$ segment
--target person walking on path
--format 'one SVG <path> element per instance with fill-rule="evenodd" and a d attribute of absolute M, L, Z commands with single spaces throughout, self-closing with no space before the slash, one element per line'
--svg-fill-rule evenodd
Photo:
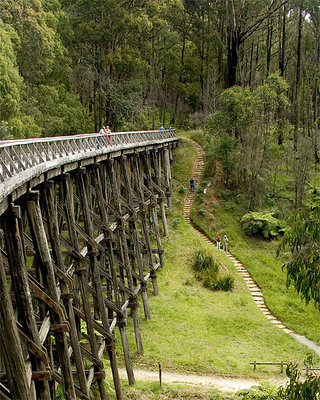
<path fill-rule="evenodd" d="M 217 245 L 217 249 L 220 249 L 221 238 L 218 234 L 216 241 Z"/>
<path fill-rule="evenodd" d="M 194 190 L 194 180 L 192 177 L 190 180 L 190 192 L 191 194 Z"/>
<path fill-rule="evenodd" d="M 229 241 L 226 235 L 224 235 L 223 242 L 223 250 L 226 252 L 228 252 L 228 243 Z"/>

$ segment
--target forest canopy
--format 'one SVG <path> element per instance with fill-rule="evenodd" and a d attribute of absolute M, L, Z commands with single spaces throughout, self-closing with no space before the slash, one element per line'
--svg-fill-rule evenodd
<path fill-rule="evenodd" d="M 288 134 L 298 152 L 301 138 L 310 137 L 314 151 L 314 157 L 318 160 L 317 134 L 319 122 L 319 63 L 320 13 L 319 2 L 315 0 L 214 0 L 96 0 L 1 0 L 0 6 L 0 138 L 46 136 L 98 131 L 103 124 L 110 124 L 113 130 L 144 129 L 158 128 L 161 124 L 188 127 L 202 126 L 207 117 L 221 109 L 220 95 L 224 90 L 238 86 L 254 93 L 273 74 L 280 76 L 287 84 L 288 109 L 285 116 L 293 128 Z"/>

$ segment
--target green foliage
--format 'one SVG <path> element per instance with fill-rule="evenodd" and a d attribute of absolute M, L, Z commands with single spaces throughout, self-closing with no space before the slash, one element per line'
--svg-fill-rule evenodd
<path fill-rule="evenodd" d="M 60 84 L 54 86 L 42 85 L 32 88 L 26 93 L 25 100 L 25 108 L 29 114 L 33 116 L 35 122 L 40 129 L 43 136 L 67 135 L 85 132 L 89 132 L 89 119 L 87 113 L 75 95 L 67 91 L 64 85 Z M 27 136 L 27 131 L 24 135 Z"/>
<path fill-rule="evenodd" d="M 5 24 L 0 19 L 0 121 L 2 133 L 2 137 L 10 138 L 10 131 L 14 123 L 13 119 L 20 113 L 20 105 L 22 85 L 22 79 L 21 79 L 16 61 L 15 45 L 18 41 L 18 37 L 14 31 L 10 26 Z"/>
<path fill-rule="evenodd" d="M 195 258 L 194 267 L 195 271 L 200 271 L 207 270 L 213 267 L 213 270 L 218 271 L 218 266 L 214 261 L 211 255 L 206 254 L 205 252 L 201 250 L 197 250 L 195 254 Z"/>
<path fill-rule="evenodd" d="M 220 109 L 207 117 L 205 126 L 207 142 L 206 150 L 209 167 L 213 173 L 217 172 L 216 176 L 220 179 L 220 183 L 226 187 L 240 190 L 247 200 L 248 208 L 252 210 L 260 204 L 270 188 L 269 170 L 276 159 L 280 159 L 280 153 L 276 150 L 288 135 L 283 130 L 290 130 L 285 113 L 288 109 L 289 103 L 287 96 L 287 85 L 283 78 L 273 74 L 268 77 L 263 84 L 253 89 L 235 86 L 222 92 L 219 99 Z"/>
<path fill-rule="evenodd" d="M 262 382 L 260 385 L 251 387 L 250 389 L 245 389 L 237 392 L 235 399 L 244 400 L 280 400 L 279 396 L 278 395 L 278 391 L 276 386 L 269 382 Z"/>
<path fill-rule="evenodd" d="M 240 221 L 243 229 L 246 234 L 250 236 L 259 236 L 265 239 L 271 239 L 277 237 L 281 233 L 283 233 L 282 223 L 274 217 L 274 212 L 269 212 L 265 213 L 261 212 L 254 212 L 252 211 L 242 216 L 241 221 Z"/>
<path fill-rule="evenodd" d="M 234 285 L 234 278 L 229 274 L 222 276 L 217 278 L 216 282 L 215 283 L 212 287 L 212 290 L 217 290 L 230 291 L 233 289 Z"/>
<path fill-rule="evenodd" d="M 216 138 L 214 146 L 207 146 L 206 157 L 210 171 L 216 174 L 217 172 L 217 168 L 221 167 L 223 174 L 223 181 L 226 187 L 232 187 L 236 181 L 236 171 L 235 167 L 237 162 L 238 154 L 238 140 L 234 137 L 227 133 L 223 132 Z M 218 160 L 219 164 L 216 163 Z"/>
<path fill-rule="evenodd" d="M 288 376 L 289 380 L 285 387 L 281 387 L 279 390 L 279 398 L 285 400 L 315 400 L 319 398 L 320 388 L 320 377 L 316 376 L 312 373 L 308 372 L 306 379 L 302 379 L 301 373 L 298 369 L 298 362 L 292 362 L 287 365 L 286 371 L 286 375 Z"/>
<path fill-rule="evenodd" d="M 71 72 L 70 59 L 57 31 L 61 25 L 61 21 L 65 21 L 65 16 L 58 1 L 19 0 L 15 2 L 9 0 L 0 1 L 0 13 L 4 22 L 0 21 L 0 117 L 1 135 L 7 138 L 13 138 L 47 136 L 70 134 L 91 131 L 88 114 L 71 88 Z"/>
<path fill-rule="evenodd" d="M 233 399 L 233 395 L 218 391 L 217 389 L 212 388 L 192 387 L 191 385 L 175 384 L 169 384 L 165 383 L 160 386 L 158 382 L 141 382 L 137 381 L 135 385 L 130 387 L 125 382 L 123 386 L 124 392 L 124 396 L 126 400 L 193 400 L 229 400 Z"/>
<path fill-rule="evenodd" d="M 319 201 L 308 210 L 295 214 L 290 221 L 290 228 L 286 233 L 282 241 L 277 250 L 277 255 L 287 249 L 291 251 L 291 260 L 282 266 L 287 272 L 287 285 L 293 284 L 296 290 L 307 303 L 314 299 L 316 307 L 320 310 L 320 292 L 319 288 L 320 276 L 320 210 Z"/>
<path fill-rule="evenodd" d="M 177 228 L 180 224 L 181 220 L 180 217 L 177 217 L 173 219 L 172 225 L 174 229 L 178 229 Z"/>
<path fill-rule="evenodd" d="M 197 250 L 195 254 L 195 261 L 193 267 L 196 272 L 196 276 L 198 280 L 202 281 L 204 286 L 205 287 L 211 290 L 216 290 L 231 291 L 234 286 L 234 278 L 230 275 L 218 276 L 219 268 L 218 263 L 214 260 L 212 256 L 208 254 L 201 250 Z"/>
<path fill-rule="evenodd" d="M 184 186 L 180 186 L 179 190 L 179 194 L 185 194 L 187 190 L 188 189 Z"/>

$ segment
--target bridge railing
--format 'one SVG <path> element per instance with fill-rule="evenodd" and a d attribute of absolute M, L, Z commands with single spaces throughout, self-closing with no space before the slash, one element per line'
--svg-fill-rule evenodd
<path fill-rule="evenodd" d="M 75 159 L 84 158 L 83 155 L 96 155 L 113 149 L 117 147 L 123 147 L 129 144 L 137 144 L 147 142 L 157 141 L 176 137 L 175 130 L 172 129 L 168 130 L 123 132 L 100 135 L 95 133 L 91 134 L 28 139 L 0 141 L 0 182 L 4 182 L 9 179 L 14 177 L 23 172 L 38 166 L 57 163 L 64 158 L 73 158 Z"/>

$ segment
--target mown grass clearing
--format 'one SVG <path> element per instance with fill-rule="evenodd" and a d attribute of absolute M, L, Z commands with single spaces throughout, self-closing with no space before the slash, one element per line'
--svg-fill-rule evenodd
<path fill-rule="evenodd" d="M 292 359 L 303 360 L 308 349 L 298 343 L 291 337 L 272 324 L 257 308 L 244 283 L 225 254 L 202 240 L 199 234 L 182 219 L 183 199 L 190 177 L 195 151 L 192 145 L 183 141 L 174 153 L 173 174 L 174 178 L 173 191 L 173 210 L 169 215 L 170 237 L 163 240 L 166 267 L 158 273 L 158 282 L 160 294 L 158 297 L 149 296 L 152 319 L 148 321 L 144 320 L 142 307 L 140 307 L 140 320 L 144 349 L 144 356 L 136 356 L 132 324 L 129 319 L 128 333 L 134 366 L 155 369 L 160 361 L 164 369 L 187 373 L 208 374 L 216 373 L 233 376 L 244 376 L 265 377 L 279 374 L 279 367 L 261 367 L 254 373 L 250 361 L 287 361 Z M 200 248 L 212 254 L 219 263 L 228 267 L 235 280 L 235 289 L 231 292 L 214 292 L 202 287 L 202 284 L 195 280 L 192 266 L 195 252 Z"/>

